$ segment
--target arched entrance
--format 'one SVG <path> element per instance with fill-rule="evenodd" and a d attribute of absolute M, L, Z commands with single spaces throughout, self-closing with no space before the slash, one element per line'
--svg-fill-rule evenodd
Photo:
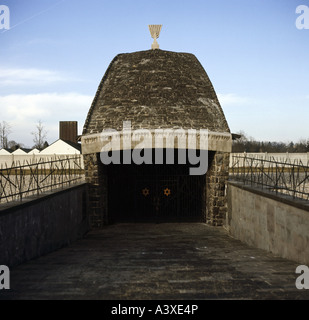
<path fill-rule="evenodd" d="M 109 222 L 154 222 L 158 223 L 167 222 L 206 222 L 205 214 L 206 192 L 206 174 L 195 176 L 189 175 L 189 164 L 146 164 L 138 165 L 134 164 L 126 165 L 123 164 L 119 165 L 112 164 L 105 167 L 107 177 L 108 197 L 108 212 Z M 175 159 L 178 153 L 175 152 Z"/>

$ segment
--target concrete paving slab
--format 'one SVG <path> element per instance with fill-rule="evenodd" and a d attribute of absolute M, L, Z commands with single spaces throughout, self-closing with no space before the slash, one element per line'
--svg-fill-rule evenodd
<path fill-rule="evenodd" d="M 274 299 L 309 299 L 309 290 L 298 290 L 294 284 L 298 276 L 295 272 L 298 263 L 277 257 L 262 250 L 250 247 L 230 237 L 223 228 L 210 227 L 204 224 L 123 224 L 107 226 L 102 229 L 90 232 L 85 238 L 55 252 L 20 265 L 11 270 L 11 290 L 0 290 L 0 300 L 85 300 L 194 300 L 227 299 L 265 300 Z"/>

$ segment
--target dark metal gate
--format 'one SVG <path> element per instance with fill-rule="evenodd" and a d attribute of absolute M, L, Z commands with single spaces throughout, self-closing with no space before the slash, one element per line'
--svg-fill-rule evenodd
<path fill-rule="evenodd" d="M 139 220 L 160 222 L 161 221 L 176 220 L 178 211 L 178 183 L 177 179 L 171 179 L 165 178 L 164 181 L 161 177 L 157 179 L 150 179 L 150 176 L 145 179 L 141 179 L 136 181 L 135 186 L 135 194 L 137 195 L 135 203 L 136 217 L 137 215 Z"/>
<path fill-rule="evenodd" d="M 115 222 L 204 222 L 206 194 L 206 176 L 189 176 L 188 165 L 131 165 L 112 165 L 108 167 L 108 199 L 109 221 Z"/>

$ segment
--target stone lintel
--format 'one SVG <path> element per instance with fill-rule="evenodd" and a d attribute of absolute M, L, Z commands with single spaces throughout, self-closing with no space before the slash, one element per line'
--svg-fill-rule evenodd
<path fill-rule="evenodd" d="M 232 134 L 229 133 L 211 132 L 207 130 L 193 130 L 175 129 L 164 129 L 148 130 L 141 129 L 133 131 L 129 130 L 103 132 L 94 134 L 84 135 L 81 140 L 82 144 L 82 155 L 98 153 L 105 151 L 109 151 L 111 147 L 114 151 L 123 150 L 128 150 L 138 148 L 142 149 L 147 148 L 168 148 L 191 149 L 226 152 L 230 153 L 232 148 Z"/>

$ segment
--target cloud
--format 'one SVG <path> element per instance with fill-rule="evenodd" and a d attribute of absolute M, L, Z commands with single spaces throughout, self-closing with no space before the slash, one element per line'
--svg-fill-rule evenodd
<path fill-rule="evenodd" d="M 25 85 L 29 86 L 38 85 L 44 85 L 54 83 L 70 81 L 74 80 L 77 81 L 77 79 L 73 79 L 59 73 L 55 71 L 39 69 L 31 68 L 26 69 L 24 68 L 0 68 L 0 86 L 16 86 Z"/>
<path fill-rule="evenodd" d="M 218 94 L 218 98 L 220 102 L 220 103 L 223 107 L 238 106 L 242 106 L 248 103 L 249 101 L 250 103 L 249 98 L 236 95 L 236 94 L 231 93 L 229 94 Z"/>
<path fill-rule="evenodd" d="M 67 93 L 63 94 L 53 93 L 43 93 L 39 94 L 33 94 L 0 96 L 0 111 L 1 117 L 0 121 L 5 121 L 9 122 L 12 128 L 12 133 L 9 137 L 9 139 L 26 144 L 28 147 L 33 145 L 31 132 L 35 131 L 35 126 L 40 119 L 48 132 L 47 136 L 50 143 L 51 143 L 58 139 L 59 131 L 58 129 L 59 121 L 79 121 L 79 127 L 82 128 L 93 99 L 93 97 L 76 93 Z"/>

